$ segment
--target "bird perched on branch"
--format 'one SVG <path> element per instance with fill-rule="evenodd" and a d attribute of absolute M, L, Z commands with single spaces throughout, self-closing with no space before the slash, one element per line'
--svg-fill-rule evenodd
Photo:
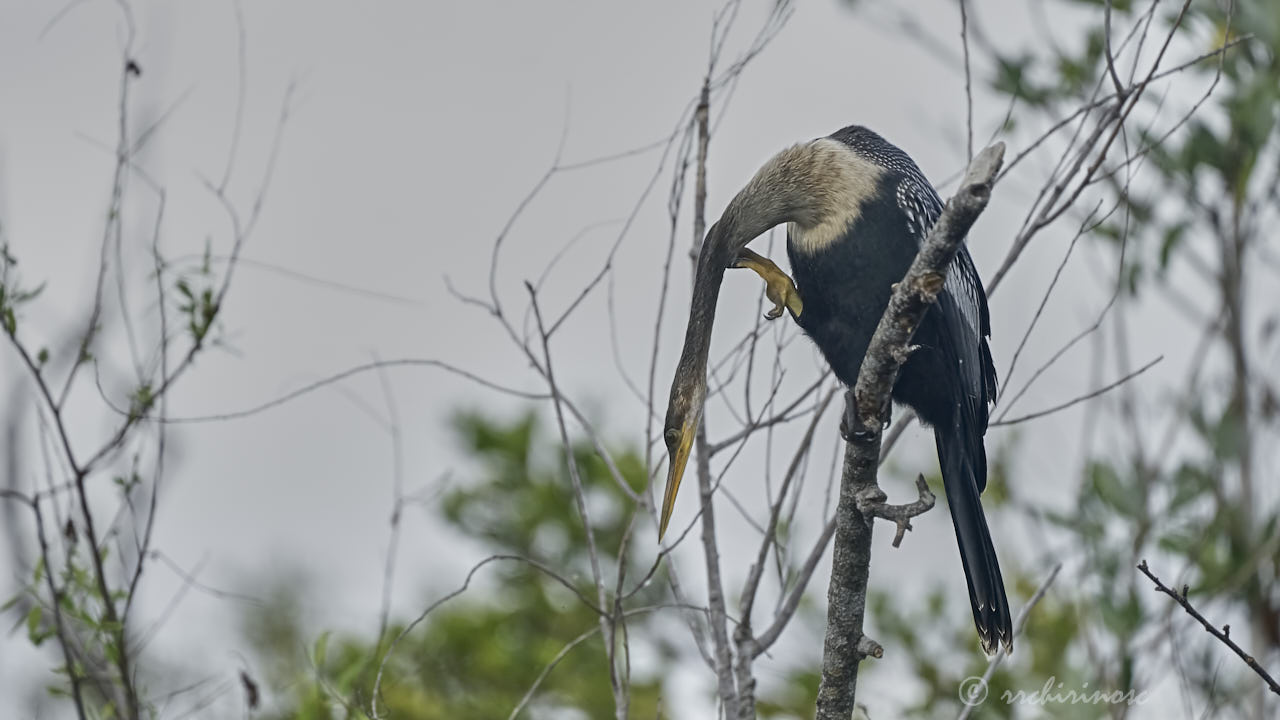
<path fill-rule="evenodd" d="M 944 207 L 939 196 L 910 157 L 869 129 L 852 125 L 827 137 L 790 147 L 769 160 L 727 206 L 720 219 L 708 230 L 697 265 L 687 335 L 670 396 L 664 434 L 670 458 L 659 532 L 664 535 L 702 414 L 711 331 L 720 285 L 727 267 L 749 268 L 761 276 L 774 307 L 767 316 L 777 318 L 786 310 L 820 349 L 837 377 L 850 388 L 854 385 L 870 340 L 887 306 L 894 284 L 901 280 Z M 936 304 L 925 314 L 892 391 L 893 399 L 908 406 L 934 430 L 938 455 L 976 625 L 985 652 L 993 653 L 1000 643 L 1011 650 L 1011 619 L 999 566 L 979 497 L 987 482 L 987 464 L 983 440 L 998 382 L 986 338 L 990 333 L 987 299 L 968 250 L 962 246 L 951 264 Z M 795 282 L 768 259 L 746 248 L 746 243 L 782 222 L 788 225 L 787 249 Z"/>

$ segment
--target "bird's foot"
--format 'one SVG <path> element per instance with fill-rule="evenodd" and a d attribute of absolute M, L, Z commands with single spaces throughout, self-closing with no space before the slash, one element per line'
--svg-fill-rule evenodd
<path fill-rule="evenodd" d="M 799 317 L 803 310 L 803 303 L 798 291 L 791 278 L 769 259 L 743 247 L 731 267 L 749 269 L 757 273 L 765 282 L 766 297 L 773 303 L 773 307 L 764 315 L 771 320 L 781 317 L 785 309 L 790 311 L 793 317 Z"/>
<path fill-rule="evenodd" d="M 842 414 L 839 430 L 842 438 L 847 443 L 855 443 L 864 444 L 873 441 L 880 433 L 879 429 L 870 429 L 856 417 L 856 412 L 853 408 L 855 403 L 850 402 L 846 412 Z"/>
<path fill-rule="evenodd" d="M 905 364 L 910 357 L 917 351 L 921 349 L 922 345 L 911 344 L 903 346 L 894 346 L 890 351 L 893 357 L 900 365 Z"/>
<path fill-rule="evenodd" d="M 848 390 L 846 397 L 846 407 L 842 415 L 839 429 L 841 437 L 847 442 L 867 443 L 876 439 L 891 423 L 891 411 L 892 403 L 886 403 L 880 414 L 881 421 L 878 426 L 872 426 L 863 420 L 857 408 L 857 403 L 852 390 Z"/>
<path fill-rule="evenodd" d="M 855 429 L 851 430 L 846 421 L 842 420 L 840 428 L 840 433 L 845 442 L 850 443 L 856 442 L 862 444 L 871 442 L 879 433 L 875 431 L 868 430 L 864 428 Z"/>

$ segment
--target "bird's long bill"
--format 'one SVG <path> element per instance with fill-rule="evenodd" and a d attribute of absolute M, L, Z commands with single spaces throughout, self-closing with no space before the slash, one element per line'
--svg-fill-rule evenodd
<path fill-rule="evenodd" d="M 661 541 L 667 529 L 672 513 L 676 497 L 686 465 L 690 455 L 696 430 L 696 425 L 686 425 L 682 429 L 679 441 L 670 452 L 668 474 L 665 487 L 660 520 L 659 541 Z"/>

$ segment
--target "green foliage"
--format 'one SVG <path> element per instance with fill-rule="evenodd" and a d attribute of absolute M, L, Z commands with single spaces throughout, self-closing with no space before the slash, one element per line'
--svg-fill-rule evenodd
<path fill-rule="evenodd" d="M 966 679 L 983 676 L 989 660 L 981 651 L 967 617 L 967 597 L 948 597 L 941 588 L 936 588 L 918 601 L 904 600 L 900 593 L 872 591 L 868 607 L 875 620 L 879 641 L 904 655 L 910 669 L 908 673 L 922 688 L 917 702 L 903 709 L 900 716 L 915 718 L 956 717 L 963 707 L 960 691 Z M 1069 651 L 1080 630 L 1077 608 L 1050 595 L 1042 600 L 1028 620 L 1024 640 L 1016 645 L 1013 659 L 1001 665 L 991 677 L 986 701 L 977 709 L 976 718 L 1017 718 L 1019 707 L 1001 698 L 1040 689 L 1050 676 L 1065 687 L 1082 687 L 1088 680 L 1087 665 L 1072 658 Z M 1007 572 L 1011 603 L 1015 608 L 1033 594 L 1040 579 Z M 1053 706 L 1054 718 L 1097 718 L 1096 706 Z M 866 688 L 878 681 L 891 682 L 882 663 L 871 663 L 868 668 Z"/>
<path fill-rule="evenodd" d="M 25 289 L 17 276 L 16 268 L 19 263 L 10 251 L 8 243 L 0 244 L 0 326 L 6 334 L 12 337 L 17 334 L 18 324 L 18 312 L 21 306 L 37 298 L 46 287 L 43 283 L 33 289 Z M 43 358 L 38 364 L 43 365 Z"/>
<path fill-rule="evenodd" d="M 507 717 L 547 668 L 551 668 L 524 715 L 537 716 L 553 708 L 575 708 L 591 718 L 614 716 L 608 665 L 595 613 L 558 581 L 524 562 L 505 561 L 488 565 L 474 583 L 493 583 L 484 593 L 464 594 L 435 610 L 402 640 L 387 660 L 379 703 L 392 717 L 413 720 Z M 479 477 L 448 492 L 437 507 L 441 518 L 464 537 L 481 544 L 487 553 L 529 557 L 557 570 L 583 597 L 594 598 L 585 539 L 562 454 L 551 458 L 559 444 L 542 436 L 533 414 L 510 423 L 498 423 L 464 413 L 453 422 L 463 447 L 477 462 Z M 307 643 L 301 621 L 301 592 L 295 589 L 278 588 L 269 603 L 249 616 L 245 632 L 269 668 L 271 686 L 277 688 L 279 708 L 268 717 L 314 720 L 367 717 L 377 665 L 403 624 L 391 627 L 381 640 L 325 631 Z M 615 559 L 630 519 L 629 499 L 587 444 L 573 447 L 591 507 L 601 560 Z M 631 716 L 658 717 L 661 676 L 631 676 Z M 623 477 L 634 490 L 644 486 L 643 460 L 632 451 L 613 453 Z M 632 648 L 644 642 L 647 614 L 632 616 L 628 628 Z M 636 607 L 659 603 L 662 583 L 656 582 L 627 603 Z M 427 603 L 453 590 L 452 581 L 435 586 Z M 670 660 L 670 652 L 659 646 L 651 649 Z M 633 562 L 628 551 L 622 562 Z"/>
<path fill-rule="evenodd" d="M 174 285 L 178 298 L 178 311 L 184 317 L 187 330 L 191 336 L 194 347 L 198 348 L 202 346 L 211 330 L 214 329 L 219 310 L 218 296 L 214 290 L 215 278 L 212 270 L 210 242 L 206 241 L 201 264 L 194 272 L 187 272 L 180 275 Z"/>
<path fill-rule="evenodd" d="M 2 609 L 8 609 L 24 598 L 30 602 L 24 621 L 27 640 L 36 648 L 52 640 L 61 642 L 55 614 L 60 615 L 63 626 L 75 629 L 74 642 L 79 651 L 114 666 L 119 660 L 122 648 L 132 640 L 118 619 L 127 595 L 123 589 L 109 587 L 104 599 L 88 547 L 82 541 L 70 520 L 62 530 L 65 552 L 55 563 L 53 582 L 59 589 L 55 600 L 47 595 L 49 566 L 44 557 L 38 559 L 21 593 L 8 601 Z M 103 673 L 96 683 L 81 682 L 84 704 L 91 717 L 107 719 L 121 716 L 110 693 L 114 690 L 115 679 Z M 56 681 L 48 686 L 48 693 L 58 697 L 69 697 L 67 667 L 56 669 Z M 77 660 L 72 666 L 78 677 L 86 677 L 86 669 Z M 108 551 L 104 547 L 99 550 L 98 562 L 106 564 Z M 145 718 L 154 710 L 144 703 L 140 709 Z"/>
<path fill-rule="evenodd" d="M 496 552 L 524 553 L 536 549 L 536 556 L 553 567 L 582 572 L 589 570 L 585 529 L 577 514 L 566 462 L 560 450 L 554 467 L 538 468 L 537 450 L 558 452 L 555 442 L 536 443 L 537 424 L 532 414 L 510 426 L 500 426 L 473 415 L 459 415 L 454 422 L 466 448 L 482 463 L 489 480 L 479 486 L 453 490 L 442 502 L 444 520 L 471 536 L 484 541 Z M 611 478 L 607 466 L 586 443 L 574 447 L 574 456 L 591 504 L 597 542 L 604 548 L 618 548 L 626 529 L 630 500 Z M 633 491 L 641 491 L 646 483 L 642 457 L 633 452 L 615 453 L 618 469 Z"/>
<path fill-rule="evenodd" d="M 756 707 L 758 718 L 789 718 L 806 717 L 810 715 L 815 704 L 821 678 L 820 665 L 810 667 L 795 668 L 786 673 L 782 680 L 782 685 L 772 694 L 768 694 L 758 699 Z"/>
<path fill-rule="evenodd" d="M 201 289 L 195 290 L 186 278 L 179 278 L 175 284 L 175 289 L 181 297 L 179 312 L 185 316 L 187 328 L 196 346 L 201 345 L 212 327 L 217 315 L 218 307 L 212 287 L 207 285 Z"/>

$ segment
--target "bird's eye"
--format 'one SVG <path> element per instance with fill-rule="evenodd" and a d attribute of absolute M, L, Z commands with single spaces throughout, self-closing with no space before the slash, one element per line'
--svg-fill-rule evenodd
<path fill-rule="evenodd" d="M 664 434 L 664 438 L 668 448 L 674 447 L 680 441 L 680 433 L 678 429 L 674 428 L 667 428 Z"/>

